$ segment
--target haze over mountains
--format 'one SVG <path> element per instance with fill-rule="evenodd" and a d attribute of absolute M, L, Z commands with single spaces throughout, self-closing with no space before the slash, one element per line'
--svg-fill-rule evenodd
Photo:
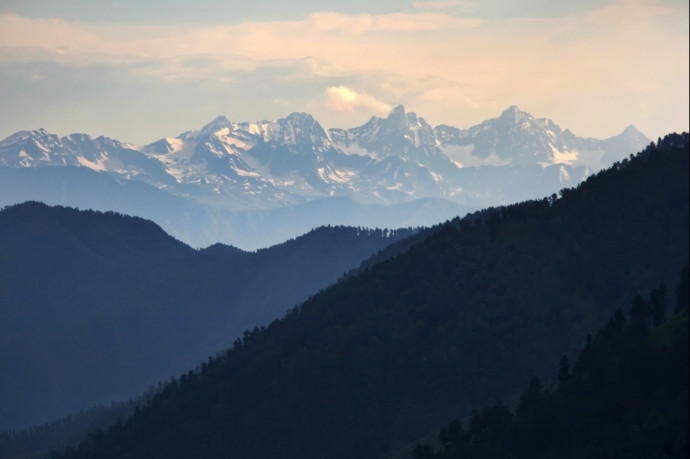
<path fill-rule="evenodd" d="M 618 135 L 604 140 L 578 137 L 545 118 L 538 119 L 512 105 L 498 117 L 465 130 L 444 125 L 433 128 L 423 118 L 398 106 L 386 118 L 373 117 L 361 127 L 325 130 L 309 113 L 294 113 L 277 121 L 232 122 L 221 115 L 198 131 L 191 131 L 141 147 L 102 137 L 74 134 L 60 138 L 43 130 L 17 132 L 0 143 L 0 204 L 10 204 L 32 199 L 50 203 L 121 212 L 153 219 L 172 235 L 196 247 L 222 242 L 249 249 L 267 246 L 298 235 L 322 224 L 345 224 L 357 226 L 402 227 L 430 225 L 477 208 L 539 197 L 575 184 L 602 167 L 638 151 L 650 141 L 632 126 Z"/>
<path fill-rule="evenodd" d="M 146 387 L 196 365 L 232 343 L 243 332 L 282 316 L 287 310 L 328 285 L 388 244 L 414 233 L 408 230 L 388 231 L 338 227 L 322 227 L 291 241 L 252 253 L 219 244 L 197 251 L 164 233 L 155 223 L 134 217 L 48 206 L 35 202 L 13 206 L 0 211 L 0 403 L 0 431 L 48 421 L 95 404 L 124 400 L 142 392 Z"/>

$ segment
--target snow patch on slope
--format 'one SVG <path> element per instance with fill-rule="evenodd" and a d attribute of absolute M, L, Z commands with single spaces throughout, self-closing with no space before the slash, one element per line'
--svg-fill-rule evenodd
<path fill-rule="evenodd" d="M 84 156 L 79 156 L 77 159 L 80 165 L 91 169 L 97 171 L 105 171 L 108 169 L 104 165 L 104 160 L 103 156 L 97 161 L 90 161 L 83 157 Z"/>
<path fill-rule="evenodd" d="M 565 150 L 561 151 L 556 148 L 552 144 L 548 144 L 551 149 L 553 157 L 553 164 L 565 164 L 570 165 L 574 162 L 578 160 L 578 153 L 576 150 L 570 151 Z"/>
<path fill-rule="evenodd" d="M 559 182 L 568 182 L 570 181 L 570 177 L 565 167 L 566 166 L 560 166 L 559 171 Z"/>

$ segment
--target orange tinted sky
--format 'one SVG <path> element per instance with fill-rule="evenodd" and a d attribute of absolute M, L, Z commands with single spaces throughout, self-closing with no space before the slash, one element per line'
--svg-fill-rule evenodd
<path fill-rule="evenodd" d="M 42 9 L 40 1 L 6 1 L 0 4 L 0 63 L 0 139 L 20 129 L 44 128 L 61 135 L 79 131 L 141 144 L 197 128 L 221 113 L 236 122 L 275 119 L 294 111 L 309 111 L 326 127 L 352 127 L 401 103 L 434 125 L 443 123 L 465 128 L 494 116 L 513 103 L 538 117 L 548 117 L 578 135 L 603 138 L 617 134 L 632 123 L 652 139 L 671 131 L 688 130 L 688 2 L 670 1 L 586 1 L 573 8 L 572 2 L 537 0 L 521 2 L 436 0 L 403 2 L 350 2 L 345 10 L 334 2 L 292 2 L 288 11 L 282 3 L 263 2 L 262 9 L 232 2 L 147 2 L 145 7 L 129 1 L 111 2 L 57 1 Z"/>

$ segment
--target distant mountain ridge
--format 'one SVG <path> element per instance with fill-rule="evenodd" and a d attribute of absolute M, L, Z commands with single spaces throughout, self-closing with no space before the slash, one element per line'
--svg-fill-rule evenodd
<path fill-rule="evenodd" d="M 372 117 L 365 125 L 350 129 L 331 129 L 327 131 L 308 113 L 293 113 L 283 119 L 253 123 L 233 123 L 223 116 L 218 117 L 198 131 L 184 133 L 175 138 L 165 138 L 144 147 L 127 144 L 102 136 L 94 139 L 84 134 L 74 134 L 60 138 L 43 130 L 19 132 L 0 142 L 0 164 L 9 167 L 82 166 L 122 178 L 140 180 L 155 186 L 184 193 L 182 185 L 191 185 L 201 195 L 214 194 L 243 197 L 265 206 L 302 202 L 311 197 L 348 196 L 362 202 L 392 203 L 410 200 L 414 197 L 443 197 L 461 201 L 461 185 L 454 180 L 457 165 L 448 158 L 459 158 L 458 149 L 462 149 L 471 166 L 510 165 L 539 164 L 546 165 L 575 163 L 593 167 L 602 166 L 602 158 L 621 159 L 645 146 L 650 141 L 632 126 L 616 137 L 604 140 L 577 137 L 568 130 L 563 131 L 552 121 L 545 118 L 538 119 L 512 105 L 499 116 L 466 130 L 443 125 L 433 128 L 421 117 L 399 105 L 385 118 Z"/>
<path fill-rule="evenodd" d="M 464 131 L 445 125 L 438 126 L 435 131 L 447 155 L 468 166 L 519 164 L 532 164 L 537 163 L 547 165 L 553 164 L 584 165 L 594 169 L 599 169 L 623 158 L 620 153 L 627 150 L 636 151 L 647 145 L 651 141 L 633 126 L 628 126 L 621 134 L 602 140 L 578 137 L 568 129 L 564 131 L 549 118 L 536 118 L 515 106 L 511 106 L 501 114 L 499 118 L 491 119 Z"/>
<path fill-rule="evenodd" d="M 199 363 L 229 345 L 246 330 L 269 322 L 331 283 L 385 246 L 415 233 L 415 230 L 371 230 L 347 227 L 321 227 L 299 237 L 257 252 L 248 252 L 219 244 L 197 251 L 170 236 L 153 222 L 112 212 L 103 213 L 28 202 L 0 210 L 0 406 L 0 431 L 43 422 L 95 404 L 127 399 L 155 383 Z"/>
<path fill-rule="evenodd" d="M 545 118 L 537 119 L 513 105 L 497 117 L 465 130 L 444 125 L 433 128 L 421 117 L 399 105 L 384 118 L 374 116 L 362 126 L 349 129 L 324 129 L 314 117 L 306 113 L 294 113 L 276 121 L 245 122 L 235 123 L 221 115 L 198 130 L 164 138 L 145 146 L 136 146 L 105 137 L 93 138 L 85 134 L 74 134 L 60 138 L 43 130 L 22 131 L 0 141 L 0 167 L 10 168 L 6 175 L 17 169 L 47 167 L 81 167 L 112 176 L 122 183 L 132 181 L 141 182 L 194 204 L 203 213 L 213 213 L 213 219 L 225 220 L 218 212 L 263 211 L 300 205 L 316 199 L 345 197 L 359 204 L 394 205 L 427 198 L 444 199 L 468 210 L 538 197 L 578 183 L 591 173 L 644 147 L 650 141 L 632 126 L 616 137 L 603 140 L 578 137 Z M 186 232 L 176 225 L 174 215 L 159 216 L 153 213 L 140 216 L 154 219 L 172 234 L 182 237 Z M 243 245 L 226 233 L 219 233 L 212 239 L 185 240 L 196 246 L 219 241 Z M 499 176 L 489 192 L 478 177 L 496 176 L 496 167 Z M 436 222 L 452 217 L 440 210 Z M 45 190 L 46 201 L 58 191 Z M 108 210 L 104 198 L 99 210 Z M 383 226 L 393 227 L 397 222 L 392 220 Z M 19 201 L 0 201 L 1 205 Z M 14 196 L 25 190 L 13 190 Z M 414 225 L 428 224 L 417 220 Z M 135 209 L 124 208 L 126 214 Z"/>

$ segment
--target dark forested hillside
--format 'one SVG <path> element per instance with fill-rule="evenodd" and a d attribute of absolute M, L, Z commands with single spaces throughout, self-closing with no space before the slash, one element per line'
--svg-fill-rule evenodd
<path fill-rule="evenodd" d="M 620 308 L 580 354 L 572 366 L 566 355 L 560 359 L 556 375 L 558 383 L 554 390 L 545 389 L 541 381 L 535 377 L 520 397 L 516 408 L 513 412 L 500 403 L 475 413 L 465 423 L 455 420 L 441 430 L 439 437 L 442 446 L 436 452 L 431 445 L 418 445 L 413 452 L 414 459 L 477 459 L 510 458 L 520 459 L 559 458 L 673 458 L 684 459 L 688 457 L 689 404 L 688 315 L 688 269 L 685 268 L 675 288 L 668 291 L 665 282 L 652 290 L 648 299 L 637 295 L 626 313 Z M 666 314 L 672 317 L 664 322 Z"/>
<path fill-rule="evenodd" d="M 195 365 L 230 345 L 244 330 L 280 317 L 290 308 L 331 283 L 387 244 L 411 234 L 411 230 L 388 231 L 326 226 L 272 248 L 250 253 L 228 246 L 216 245 L 198 252 L 167 235 L 156 225 L 143 219 L 116 214 L 77 210 L 31 202 L 6 208 L 0 213 L 0 431 L 45 422 L 95 404 L 122 401 L 143 391 L 147 387 Z"/>
<path fill-rule="evenodd" d="M 276 457 L 331 458 L 374 457 L 402 443 L 412 441 L 454 417 L 462 417 L 499 399 L 510 400 L 535 375 L 546 382 L 561 355 L 573 356 L 588 335 L 598 329 L 618 308 L 625 307 L 637 293 L 650 291 L 661 279 L 670 283 L 688 262 L 688 134 L 671 135 L 637 155 L 593 176 L 576 188 L 546 199 L 485 211 L 450 222 L 420 243 L 317 294 L 282 319 L 248 333 L 228 351 L 172 382 L 128 420 L 93 434 L 77 448 L 55 457 L 171 458 L 200 457 L 272 458 Z"/>

